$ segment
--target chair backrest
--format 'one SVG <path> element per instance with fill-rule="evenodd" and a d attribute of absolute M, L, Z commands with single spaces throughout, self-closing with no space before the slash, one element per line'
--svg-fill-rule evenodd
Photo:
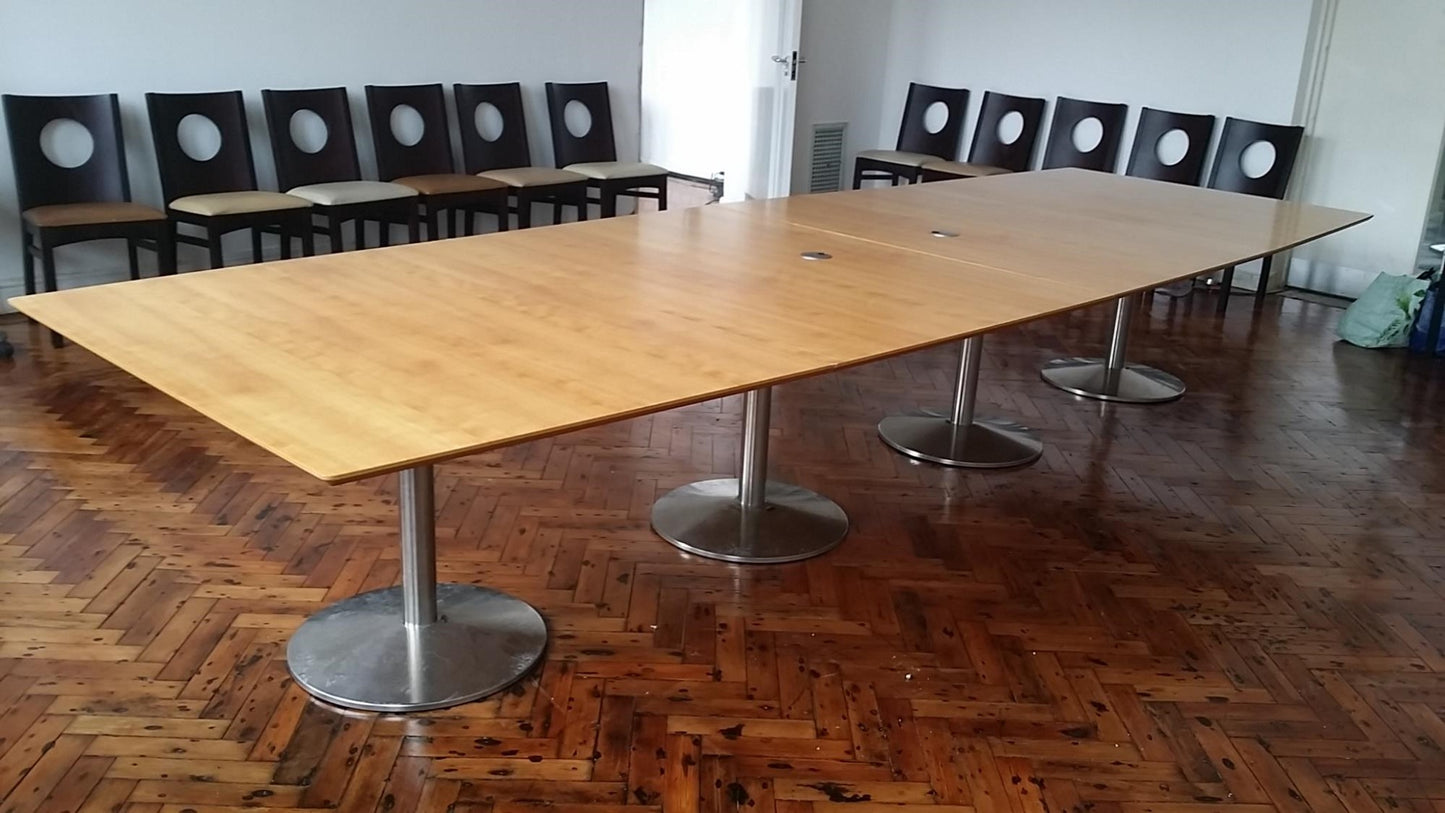
<path fill-rule="evenodd" d="M 910 84 L 902 118 L 896 150 L 931 155 L 950 160 L 956 159 L 965 121 L 969 94 L 969 90 L 938 87 L 914 82 Z M 946 111 L 946 120 L 937 132 L 930 132 L 926 126 L 927 111 L 936 103 L 942 103 Z"/>
<path fill-rule="evenodd" d="M 1199 185 L 1216 118 L 1211 115 L 1182 113 L 1145 107 L 1141 113 L 1125 175 L 1191 185 Z M 1159 156 L 1159 146 L 1163 137 L 1177 130 L 1187 138 L 1187 145 L 1182 157 L 1175 162 L 1166 164 Z"/>
<path fill-rule="evenodd" d="M 130 201 L 130 189 L 125 159 L 117 96 L 113 94 L 81 96 L 26 96 L 5 94 L 2 99 L 17 188 L 19 208 L 22 212 L 38 206 L 69 203 Z M 44 146 L 46 128 L 54 122 L 76 122 L 87 130 L 93 146 L 87 159 L 73 167 L 61 166 L 47 157 Z"/>
<path fill-rule="evenodd" d="M 189 94 L 147 93 L 145 97 L 164 198 L 168 202 L 191 195 L 255 190 L 257 186 L 253 156 L 243 98 L 241 91 Z M 186 151 L 181 134 L 182 121 L 196 115 L 213 125 L 219 137 L 217 151 L 208 158 L 199 158 Z"/>
<path fill-rule="evenodd" d="M 545 85 L 556 166 L 563 167 L 577 163 L 608 162 L 617 160 L 607 82 L 579 83 L 557 83 L 549 82 Z M 574 101 L 584 106 L 590 115 L 591 123 L 587 131 L 580 136 L 572 134 L 566 123 L 566 108 Z"/>
<path fill-rule="evenodd" d="M 483 171 L 531 166 L 531 158 L 520 83 L 496 84 L 454 84 L 453 91 L 463 153 L 463 164 L 465 172 L 473 174 Z M 489 105 L 496 109 L 501 118 L 501 130 L 494 140 L 488 140 L 480 131 L 479 110 L 484 105 Z"/>
<path fill-rule="evenodd" d="M 1210 188 L 1280 199 L 1284 197 L 1305 129 L 1299 126 L 1269 124 L 1230 117 L 1226 119 L 1208 183 Z M 1245 151 L 1253 145 L 1262 142 L 1268 144 L 1274 149 L 1274 161 L 1259 177 L 1252 177 L 1244 165 Z"/>
<path fill-rule="evenodd" d="M 1090 101 L 1059 97 L 1056 102 L 1041 168 L 1075 167 L 1113 173 L 1115 169 L 1127 114 L 1127 105 Z M 1075 132 L 1080 124 L 1091 119 L 1096 120 L 1100 126 L 1101 138 L 1090 150 L 1080 150 L 1076 143 Z"/>
<path fill-rule="evenodd" d="M 990 91 L 985 93 L 970 150 L 969 162 L 1002 168 L 1017 172 L 1028 170 L 1036 146 L 1045 108 L 1045 100 L 1041 98 L 1021 97 Z M 1000 123 L 1009 113 L 1018 112 L 1022 118 L 1022 128 L 1016 139 L 1006 144 L 999 135 Z"/>
<path fill-rule="evenodd" d="M 365 90 L 370 126 L 380 180 L 389 181 L 399 177 L 433 174 L 447 174 L 455 171 L 451 155 L 451 145 L 443 85 L 439 84 L 396 86 L 366 85 Z M 404 143 L 396 132 L 394 120 L 397 110 L 403 106 L 413 108 L 420 116 L 422 130 L 418 140 L 411 144 Z"/>
<path fill-rule="evenodd" d="M 322 183 L 360 180 L 360 169 L 346 88 L 337 88 L 293 90 L 263 90 L 262 95 L 270 140 L 276 165 L 278 184 L 283 191 L 300 186 Z M 308 152 L 299 145 L 293 135 L 293 117 L 303 111 L 309 111 L 317 115 L 325 126 L 325 142 L 314 152 Z"/>

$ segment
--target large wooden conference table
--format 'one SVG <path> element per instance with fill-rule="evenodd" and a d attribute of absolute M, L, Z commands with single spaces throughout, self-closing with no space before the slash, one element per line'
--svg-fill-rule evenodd
<path fill-rule="evenodd" d="M 978 421 L 972 416 L 980 336 L 999 328 L 1106 301 L 1289 248 L 1365 220 L 1361 214 L 1076 170 L 1049 171 L 715 206 L 184 274 L 15 298 L 15 307 L 101 357 L 323 481 L 336 484 L 399 471 L 403 584 L 344 600 L 307 619 L 288 644 L 288 664 L 298 683 L 322 699 L 353 708 L 393 711 L 439 708 L 493 693 L 527 673 L 546 645 L 546 626 L 534 607 L 486 587 L 435 583 L 433 465 L 459 456 L 735 393 L 746 393 L 741 476 L 688 485 L 657 500 L 652 524 L 667 541 L 700 555 L 745 562 L 791 561 L 831 550 L 847 532 L 844 511 L 821 494 L 765 478 L 770 386 L 965 338 L 953 415 L 910 416 L 907 428 L 879 426 L 885 441 L 915 456 L 958 464 L 1001 465 L 1025 461 L 1035 441 L 1020 427 Z"/>

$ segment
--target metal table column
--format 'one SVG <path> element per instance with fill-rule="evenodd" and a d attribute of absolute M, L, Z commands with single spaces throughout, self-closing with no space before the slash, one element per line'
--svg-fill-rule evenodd
<path fill-rule="evenodd" d="M 364 593 L 328 606 L 304 622 L 287 645 L 287 664 L 298 685 L 317 697 L 340 706 L 371 711 L 402 712 L 442 708 L 491 695 L 523 677 L 541 657 L 546 643 L 546 625 L 539 613 L 524 601 L 489 588 L 436 582 L 433 467 L 427 464 L 400 472 L 402 586 Z"/>
<path fill-rule="evenodd" d="M 951 418 L 932 415 L 904 415 L 886 417 L 877 428 L 883 441 L 904 455 L 948 466 L 983 468 L 1000 468 L 1024 465 L 1038 460 L 1044 446 L 1027 428 L 1006 419 L 976 419 L 975 413 L 983 340 L 981 336 L 973 336 L 963 340 Z"/>
<path fill-rule="evenodd" d="M 1184 383 L 1175 376 L 1152 367 L 1125 362 L 1129 327 L 1140 294 L 1130 294 L 1117 300 L 1113 330 L 1107 359 L 1091 358 L 1067 358 L 1051 360 L 1041 372 L 1043 379 L 1054 386 L 1079 396 L 1114 402 L 1142 404 L 1167 402 L 1181 397 L 1186 389 Z"/>
<path fill-rule="evenodd" d="M 655 501 L 651 516 L 653 529 L 671 544 L 693 554 L 732 562 L 761 564 L 792 562 L 823 554 L 840 544 L 848 529 L 848 517 L 838 505 L 822 495 L 800 487 L 767 479 L 767 449 L 770 418 L 771 387 L 745 392 L 741 463 L 739 477 L 700 481 L 673 490 Z"/>

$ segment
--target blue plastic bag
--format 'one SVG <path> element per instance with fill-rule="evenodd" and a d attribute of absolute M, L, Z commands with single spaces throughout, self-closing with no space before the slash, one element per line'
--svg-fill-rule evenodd
<path fill-rule="evenodd" d="M 1429 333 L 1440 298 L 1445 295 L 1442 291 L 1442 283 L 1436 282 L 1427 292 L 1419 311 L 1410 335 L 1409 344 L 1410 351 L 1416 353 L 1432 352 L 1427 348 Z M 1434 355 L 1445 355 L 1445 324 L 1437 337 Z"/>

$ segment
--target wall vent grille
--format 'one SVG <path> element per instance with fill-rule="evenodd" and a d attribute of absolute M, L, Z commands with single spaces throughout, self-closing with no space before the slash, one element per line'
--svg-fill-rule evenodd
<path fill-rule="evenodd" d="M 846 123 L 821 123 L 814 125 L 812 135 L 811 164 L 809 192 L 814 193 L 838 191 L 844 188 L 844 164 Z"/>

